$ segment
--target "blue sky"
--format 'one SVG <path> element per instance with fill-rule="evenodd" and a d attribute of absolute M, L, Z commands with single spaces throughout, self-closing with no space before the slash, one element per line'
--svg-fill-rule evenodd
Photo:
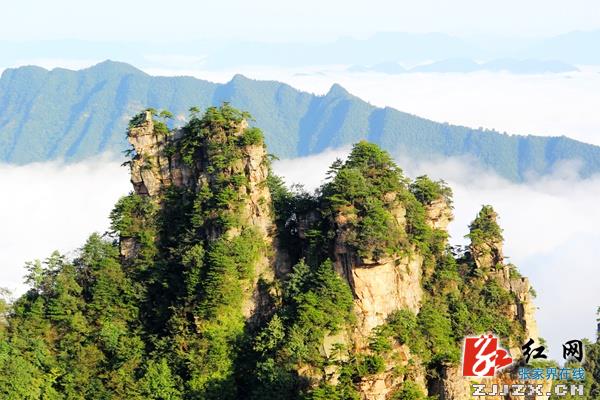
<path fill-rule="evenodd" d="M 93 40 L 174 40 L 212 38 L 276 41 L 327 41 L 342 36 L 366 36 L 379 31 L 440 32 L 462 35 L 548 36 L 575 30 L 600 30 L 600 2 L 593 0 L 493 0 L 432 0 L 402 1 L 372 0 L 368 1 L 342 0 L 319 1 L 315 0 L 295 1 L 259 0 L 251 1 L 184 1 L 180 0 L 162 1 L 149 0 L 119 1 L 115 0 L 89 1 L 56 0 L 51 2 L 22 0 L 3 7 L 0 28 L 0 40 L 78 39 Z"/>

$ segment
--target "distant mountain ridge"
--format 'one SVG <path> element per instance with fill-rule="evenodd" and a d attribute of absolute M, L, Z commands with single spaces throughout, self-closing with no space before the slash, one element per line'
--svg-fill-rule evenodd
<path fill-rule="evenodd" d="M 228 101 L 235 107 L 249 111 L 263 130 L 270 150 L 280 158 L 304 156 L 367 139 L 376 143 L 393 153 L 403 152 L 425 159 L 442 156 L 471 156 L 508 179 L 520 182 L 528 172 L 547 174 L 562 160 L 580 160 L 582 176 L 586 177 L 600 171 L 600 147 L 563 137 L 515 136 L 434 122 L 390 108 L 378 108 L 350 94 L 336 83 L 325 96 L 318 96 L 297 90 L 286 84 L 273 81 L 255 81 L 238 74 L 224 85 L 189 77 L 153 77 L 125 63 L 107 61 L 77 72 L 64 69 L 45 70 L 39 67 L 23 67 L 5 70 L 0 79 L 0 161 L 18 164 L 64 158 L 69 161 L 78 160 L 108 151 L 119 152 L 126 148 L 125 130 L 130 117 L 146 107 L 171 110 L 181 123 L 186 117 L 188 108 L 194 104 L 202 108 Z"/>
<path fill-rule="evenodd" d="M 348 68 L 348 72 L 377 72 L 390 74 L 413 73 L 427 73 L 431 72 L 438 73 L 467 73 L 479 71 L 504 72 L 516 74 L 537 74 L 556 73 L 575 72 L 579 71 L 576 67 L 559 61 L 522 60 L 508 59 L 496 59 L 491 61 L 480 63 L 468 58 L 456 58 L 422 64 L 408 69 L 403 67 L 398 62 L 385 62 L 369 66 L 355 65 Z"/>
<path fill-rule="evenodd" d="M 549 37 L 495 36 L 457 36 L 441 33 L 381 32 L 365 38 L 342 37 L 330 42 L 314 43 L 291 42 L 283 43 L 249 41 L 233 41 L 225 38 L 160 42 L 136 41 L 112 41 L 60 40 L 0 41 L 0 66 L 18 65 L 25 60 L 70 60 L 77 66 L 84 60 L 119 59 L 140 67 L 153 69 L 198 68 L 213 70 L 228 69 L 251 65 L 266 65 L 284 67 L 302 67 L 320 65 L 374 65 L 391 62 L 412 65 L 462 58 L 487 62 L 500 59 L 531 60 L 542 63 L 554 60 L 574 66 L 600 64 L 600 52 L 592 51 L 600 40 L 600 30 L 577 31 Z M 183 66 L 173 60 L 185 60 Z"/>

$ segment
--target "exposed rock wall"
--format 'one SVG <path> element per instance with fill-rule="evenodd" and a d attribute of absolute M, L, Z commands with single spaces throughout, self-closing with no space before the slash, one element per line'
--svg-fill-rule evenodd
<path fill-rule="evenodd" d="M 360 353 L 369 353 L 369 340 L 374 328 L 385 323 L 389 315 L 400 309 L 407 309 L 418 315 L 426 295 L 423 285 L 425 257 L 414 247 L 405 253 L 388 255 L 376 260 L 362 258 L 345 242 L 348 224 L 353 216 L 339 213 L 333 222 L 336 232 L 330 254 L 337 272 L 348 281 L 354 296 L 354 308 L 357 319 L 354 331 L 325 337 L 322 353 L 331 359 L 336 344 L 343 344 Z M 207 240 L 213 240 L 222 235 L 231 238 L 240 235 L 243 227 L 252 227 L 259 231 L 266 247 L 275 251 L 264 251 L 255 267 L 254 280 L 248 288 L 242 308 L 245 316 L 250 321 L 270 309 L 269 297 L 258 284 L 258 278 L 272 283 L 277 271 L 277 278 L 283 279 L 290 270 L 290 260 L 276 243 L 271 205 L 271 196 L 266 184 L 269 171 L 265 161 L 267 153 L 261 144 L 241 147 L 241 157 L 228 167 L 230 174 L 243 174 L 248 182 L 238 188 L 245 202 L 236 211 L 242 224 L 223 232 L 207 232 Z M 159 205 L 165 189 L 171 186 L 195 189 L 212 185 L 214 177 L 202 155 L 192 165 L 186 165 L 177 151 L 172 151 L 172 144 L 182 137 L 183 132 L 157 133 L 151 114 L 147 113 L 143 121 L 130 129 L 128 137 L 135 153 L 131 161 L 131 180 L 136 194 L 149 197 Z M 385 358 L 385 365 L 382 372 L 364 378 L 357 384 L 363 400 L 388 400 L 407 378 L 441 400 L 465 400 L 470 398 L 471 379 L 463 377 L 458 366 L 444 366 L 438 378 L 428 377 L 419 359 L 410 350 L 408 346 L 396 344 Z M 520 322 L 527 337 L 538 338 L 529 281 L 525 278 L 511 275 L 511 267 L 504 264 L 501 240 L 470 247 L 472 262 L 486 273 L 487 279 L 494 279 L 504 288 L 514 294 L 515 302 L 509 310 L 514 320 Z M 426 205 L 426 222 L 431 228 L 445 231 L 453 217 L 451 208 L 445 199 L 441 198 Z M 399 201 L 394 204 L 395 196 L 390 194 L 386 201 L 395 205 L 388 210 L 402 233 L 406 230 L 406 210 Z M 315 210 L 298 217 L 298 236 L 302 238 L 306 230 L 321 217 Z M 121 238 L 121 252 L 125 259 L 135 254 L 137 243 L 130 238 Z M 339 376 L 339 370 L 329 365 L 324 372 L 326 381 L 335 385 Z M 317 381 L 319 372 L 310 366 L 301 366 L 298 373 Z M 244 121 L 236 127 L 236 135 L 241 135 L 248 126 Z M 500 377 L 497 382 L 506 382 L 510 377 Z M 515 357 L 518 349 L 510 349 Z"/>
<path fill-rule="evenodd" d="M 414 251 L 407 254 L 396 254 L 377 260 L 366 259 L 359 257 L 356 253 L 346 242 L 347 225 L 348 219 L 345 215 L 339 214 L 335 221 L 337 233 L 334 243 L 333 254 L 334 266 L 338 273 L 348 281 L 353 292 L 355 300 L 355 310 L 357 317 L 356 345 L 363 348 L 368 342 L 368 338 L 373 328 L 384 323 L 389 315 L 393 312 L 406 307 L 417 314 L 420 308 L 423 292 L 421 282 L 423 258 L 418 252 Z M 396 204 L 390 211 L 399 227 L 404 231 L 406 222 L 406 211 L 401 204 Z"/>
<path fill-rule="evenodd" d="M 340 214 L 335 220 L 337 234 L 334 240 L 333 255 L 334 266 L 338 273 L 348 281 L 354 295 L 354 308 L 357 319 L 355 329 L 350 339 L 356 352 L 368 352 L 369 339 L 374 328 L 385 323 L 389 315 L 400 309 L 408 309 L 417 314 L 420 309 L 424 293 L 421 281 L 423 273 L 423 258 L 416 249 L 406 254 L 395 254 L 376 260 L 361 258 L 345 241 L 348 217 Z M 398 373 L 399 369 L 406 368 L 408 364 L 413 365 L 411 379 L 421 385 L 425 391 L 425 371 L 406 345 L 396 345 L 385 359 L 385 368 L 381 373 L 363 378 L 359 384 L 361 398 L 367 400 L 386 400 L 400 386 L 406 377 L 406 373 Z M 400 202 L 389 210 L 397 225 L 404 231 L 406 224 L 406 211 Z"/>
<path fill-rule="evenodd" d="M 389 256 L 376 261 L 359 257 L 345 242 L 347 216 L 338 215 L 335 220 L 338 232 L 333 249 L 334 265 L 339 274 L 347 279 L 353 291 L 357 321 L 355 332 L 350 339 L 358 352 L 368 352 L 368 340 L 374 328 L 385 323 L 388 316 L 396 310 L 408 309 L 418 315 L 425 295 L 422 283 L 425 271 L 424 258 L 415 247 L 409 254 Z M 439 400 L 466 400 L 471 398 L 471 387 L 472 379 L 463 377 L 460 366 L 450 365 L 442 367 L 440 376 L 436 378 L 427 377 L 426 372 L 420 364 L 420 360 L 412 354 L 407 346 L 396 346 L 386 358 L 386 364 L 383 372 L 362 379 L 359 385 L 362 400 L 386 400 L 401 387 L 404 380 L 409 379 L 422 387 L 429 395 L 438 396 Z M 537 328 L 534 317 L 535 309 L 527 278 L 511 275 L 511 266 L 504 264 L 502 240 L 483 244 L 483 248 L 471 246 L 471 258 L 476 267 L 485 271 L 486 279 L 494 279 L 506 290 L 514 295 L 515 301 L 507 312 L 511 314 L 511 319 L 521 324 L 526 336 L 538 340 Z M 452 209 L 445 199 L 441 198 L 426 205 L 426 222 L 431 228 L 445 231 L 453 218 Z M 404 229 L 406 225 L 406 210 L 399 205 L 390 210 L 399 226 Z M 501 375 L 495 378 L 484 380 L 487 384 L 512 382 L 511 375 Z M 411 373 L 398 373 L 398 368 L 404 368 L 410 363 L 413 367 Z M 515 359 L 520 355 L 520 348 L 515 347 L 510 350 Z"/>
<path fill-rule="evenodd" d="M 417 314 L 420 308 L 423 295 L 420 278 L 422 274 L 422 268 L 423 258 L 417 253 L 395 258 L 387 258 L 377 263 L 353 265 L 350 270 L 352 275 L 353 289 L 355 297 L 355 309 L 358 319 L 358 328 L 361 337 L 368 338 L 373 328 L 386 322 L 386 318 L 393 312 L 399 309 L 409 309 Z"/>
<path fill-rule="evenodd" d="M 517 321 L 522 325 L 525 337 L 525 339 L 531 338 L 538 343 L 539 337 L 537 326 L 535 319 L 535 307 L 531 290 L 531 286 L 528 278 L 520 276 L 513 265 L 504 263 L 503 248 L 503 241 L 499 238 L 494 240 L 485 242 L 478 245 L 471 244 L 470 248 L 473 260 L 478 268 L 484 271 L 488 279 L 494 279 L 503 288 L 514 295 L 515 301 L 509 310 L 512 315 L 512 319 Z M 520 352 L 520 347 L 513 347 L 510 352 L 516 357 Z M 495 224 L 496 218 L 494 213 L 493 221 Z"/>
<path fill-rule="evenodd" d="M 538 343 L 539 339 L 534 313 L 535 309 L 531 292 L 531 286 L 528 279 L 519 275 L 511 264 L 504 264 L 503 241 L 499 238 L 494 240 L 484 242 L 477 245 L 471 244 L 469 248 L 472 261 L 482 272 L 484 279 L 493 279 L 505 290 L 513 295 L 514 301 L 506 311 L 510 315 L 510 319 L 519 323 L 522 327 L 525 338 L 531 338 Z M 436 394 L 440 400 L 466 400 L 471 398 L 471 382 L 485 383 L 489 389 L 491 384 L 500 385 L 518 383 L 512 374 L 515 371 L 506 371 L 493 378 L 476 379 L 463 377 L 460 366 L 451 366 L 444 366 L 440 377 L 432 380 L 429 389 L 430 393 Z M 521 355 L 520 343 L 513 343 L 509 350 L 513 359 L 518 359 Z M 548 391 L 552 382 L 544 381 L 544 394 Z M 498 399 L 502 396 L 483 396 L 484 400 Z M 549 396 L 539 396 L 531 398 L 546 399 Z M 493 223 L 496 223 L 496 215 L 492 214 Z M 514 397 L 506 396 L 510 399 Z"/>
<path fill-rule="evenodd" d="M 128 133 L 128 139 L 135 153 L 130 163 L 131 180 L 135 193 L 141 195 L 146 195 L 158 200 L 162 190 L 172 185 L 179 186 L 190 186 L 192 173 L 191 169 L 181 162 L 179 155 L 168 156 L 165 152 L 165 146 L 172 140 L 169 136 L 155 131 L 155 126 L 151 113 L 147 111 L 143 122 L 131 128 Z M 177 131 L 175 135 L 181 134 Z"/>
<path fill-rule="evenodd" d="M 211 187 L 215 179 L 214 173 L 209 169 L 205 154 L 199 154 L 193 165 L 188 165 L 182 161 L 182 156 L 176 151 L 174 146 L 184 133 L 181 129 L 165 133 L 157 132 L 151 113 L 146 111 L 144 120 L 128 130 L 128 139 L 134 151 L 134 156 L 130 162 L 131 180 L 136 194 L 149 197 L 159 205 L 166 189 L 172 186 L 189 188 L 196 190 L 204 186 Z M 251 227 L 261 234 L 265 247 L 260 260 L 255 264 L 254 280 L 245 297 L 243 312 L 247 318 L 252 318 L 259 309 L 268 307 L 266 294 L 262 293 L 257 283 L 260 278 L 268 282 L 274 280 L 273 254 L 267 250 L 272 246 L 274 231 L 273 217 L 271 213 L 271 196 L 266 183 L 269 171 L 266 161 L 267 153 L 262 143 L 253 145 L 248 145 L 241 148 L 241 156 L 225 172 L 231 175 L 242 174 L 246 177 L 247 184 L 240 186 L 239 191 L 245 200 L 241 206 L 235 210 L 240 221 L 240 226 L 233 227 L 224 232 L 215 231 L 206 233 L 209 241 L 223 235 L 230 238 L 240 235 L 243 228 Z M 127 258 L 135 254 L 136 242 L 130 238 L 121 238 L 121 255 Z M 240 136 L 249 125 L 243 120 L 234 130 L 234 135 Z"/>
<path fill-rule="evenodd" d="M 475 241 L 472 239 L 469 248 L 474 261 L 477 267 L 481 269 L 488 270 L 492 269 L 498 266 L 502 266 L 504 262 L 503 247 L 503 239 L 500 233 L 501 231 L 498 226 L 498 232 L 492 233 L 485 233 L 482 238 Z M 476 219 L 481 221 L 479 222 L 490 227 L 497 226 L 497 214 L 488 206 L 484 206 L 481 212 L 486 211 L 483 215 L 479 215 Z M 471 234 L 473 234 L 473 226 L 471 226 Z"/>
<path fill-rule="evenodd" d="M 452 209 L 446 200 L 442 197 L 433 201 L 425 206 L 427 217 L 426 221 L 429 226 L 434 229 L 447 230 L 449 223 L 453 220 L 454 216 L 453 217 Z"/>
<path fill-rule="evenodd" d="M 528 278 L 519 276 L 511 276 L 511 269 L 515 267 L 509 265 L 503 265 L 501 268 L 489 273 L 491 279 L 495 279 L 504 289 L 510 292 L 514 295 L 515 301 L 510 310 L 512 314 L 513 319 L 520 322 L 524 330 L 525 340 L 532 338 L 535 342 L 539 342 L 539 335 L 535 318 L 535 307 L 531 290 L 531 286 Z M 513 356 L 521 353 L 519 348 L 515 348 L 510 350 Z"/>

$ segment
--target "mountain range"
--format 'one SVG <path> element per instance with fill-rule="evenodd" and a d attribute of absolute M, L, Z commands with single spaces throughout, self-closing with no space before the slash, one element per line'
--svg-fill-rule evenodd
<path fill-rule="evenodd" d="M 558 163 L 568 160 L 579 160 L 581 174 L 584 178 L 600 171 L 600 147 L 584 143 L 565 137 L 520 136 L 435 122 L 390 108 L 378 108 L 352 95 L 335 83 L 326 94 L 321 96 L 297 90 L 286 84 L 273 81 L 257 81 L 236 74 L 228 83 L 220 84 L 189 77 L 154 77 L 126 63 L 106 61 L 89 68 L 76 71 L 58 68 L 51 70 L 30 66 L 4 70 L 0 79 L 0 161 L 17 164 L 58 159 L 75 161 L 109 151 L 118 154 L 126 148 L 125 132 L 129 119 L 139 111 L 148 107 L 170 110 L 175 116 L 173 124 L 183 124 L 192 105 L 202 108 L 227 102 L 238 108 L 249 111 L 263 131 L 271 152 L 281 158 L 304 156 L 351 144 L 363 139 L 375 142 L 394 154 L 408 154 L 425 159 L 443 156 L 468 156 L 477 159 L 482 165 L 513 181 L 522 181 L 528 173 L 543 174 L 550 173 Z"/>
<path fill-rule="evenodd" d="M 482 63 L 477 62 L 471 59 L 454 58 L 420 65 L 410 68 L 405 68 L 400 64 L 396 62 L 385 62 L 369 66 L 355 65 L 348 68 L 348 72 L 376 72 L 389 74 L 412 73 L 467 73 L 479 71 L 500 72 L 505 72 L 515 74 L 536 74 L 578 72 L 578 70 L 575 66 L 558 61 L 523 60 L 505 59 L 497 59 Z"/>

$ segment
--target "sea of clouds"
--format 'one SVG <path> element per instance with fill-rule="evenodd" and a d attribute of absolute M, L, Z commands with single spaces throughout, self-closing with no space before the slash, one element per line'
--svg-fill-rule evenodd
<path fill-rule="evenodd" d="M 58 162 L 33 163 L 21 166 L 0 164 L 0 185 L 2 192 L 0 199 L 0 286 L 8 289 L 17 295 L 25 290 L 23 282 L 25 262 L 37 259 L 43 260 L 55 250 L 65 253 L 72 252 L 81 246 L 92 232 L 105 232 L 108 228 L 108 216 L 114 204 L 120 196 L 125 195 L 131 190 L 127 170 L 107 157 L 94 158 L 84 162 L 69 164 Z"/>
<path fill-rule="evenodd" d="M 481 169 L 475 161 L 467 159 L 447 159 L 423 163 L 403 155 L 395 155 L 398 163 L 409 177 L 427 174 L 436 179 L 444 179 L 453 187 L 455 203 L 455 219 L 450 226 L 452 244 L 464 244 L 468 225 L 483 204 L 491 204 L 498 211 L 505 238 L 505 253 L 532 282 L 537 292 L 538 320 L 541 335 L 547 339 L 553 356 L 559 360 L 561 344 L 568 339 L 584 337 L 593 338 L 595 333 L 595 312 L 600 303 L 600 293 L 597 289 L 600 231 L 600 213 L 597 209 L 597 200 L 600 196 L 600 177 L 580 181 L 576 174 L 576 165 L 567 163 L 548 176 L 520 184 L 507 181 L 492 172 Z M 64 164 L 56 162 L 30 164 L 22 166 L 0 165 L 0 184 L 3 194 L 0 198 L 0 287 L 8 287 L 17 295 L 27 289 L 23 283 L 25 261 L 46 258 L 55 249 L 72 256 L 92 232 L 105 232 L 108 228 L 108 216 L 116 200 L 130 191 L 127 169 L 105 157 L 72 164 Z M 350 148 L 343 148 L 308 157 L 275 161 L 274 170 L 289 184 L 301 183 L 310 191 L 322 184 L 329 165 L 337 158 L 345 158 Z"/>

